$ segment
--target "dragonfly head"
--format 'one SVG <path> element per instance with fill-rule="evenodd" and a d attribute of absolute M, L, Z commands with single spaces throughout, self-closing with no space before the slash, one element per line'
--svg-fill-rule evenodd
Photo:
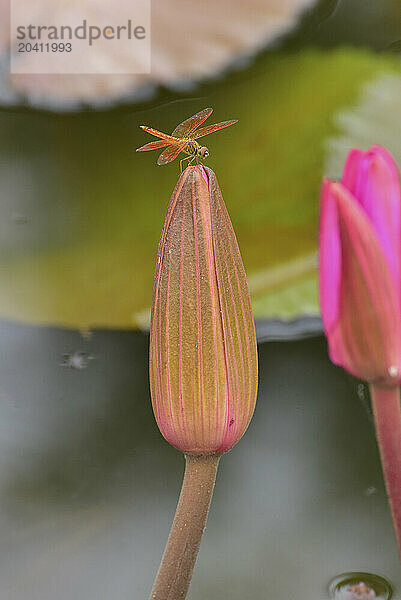
<path fill-rule="evenodd" d="M 209 152 L 207 147 L 200 147 L 198 150 L 198 155 L 203 159 L 208 157 L 209 156 Z"/>

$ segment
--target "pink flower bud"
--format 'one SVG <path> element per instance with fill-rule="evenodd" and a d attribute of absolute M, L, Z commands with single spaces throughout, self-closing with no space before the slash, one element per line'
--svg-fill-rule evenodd
<path fill-rule="evenodd" d="M 333 362 L 340 365 L 359 378 L 383 385 L 399 385 L 401 378 L 401 283 L 400 272 L 401 250 L 401 220 L 400 215 L 401 199 L 400 184 L 396 165 L 390 154 L 378 145 L 365 152 L 354 149 L 349 153 L 341 182 L 335 183 L 326 179 L 323 184 L 321 200 L 319 273 L 320 281 L 320 304 L 325 332 L 328 339 L 330 356 Z"/>
<path fill-rule="evenodd" d="M 215 175 L 210 169 L 198 165 L 186 169 L 181 176 L 173 193 L 167 212 L 159 246 L 154 287 L 150 339 L 150 383 L 153 408 L 158 425 L 166 440 L 182 451 L 190 453 L 210 453 L 227 451 L 240 439 L 248 426 L 255 407 L 257 384 L 257 355 L 255 331 L 246 277 L 235 235 Z"/>

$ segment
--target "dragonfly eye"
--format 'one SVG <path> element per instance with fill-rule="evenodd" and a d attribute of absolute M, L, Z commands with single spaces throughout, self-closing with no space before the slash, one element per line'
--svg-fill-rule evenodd
<path fill-rule="evenodd" d="M 206 147 L 202 147 L 199 149 L 199 153 L 202 158 L 207 158 L 209 156 L 209 152 L 207 148 Z"/>

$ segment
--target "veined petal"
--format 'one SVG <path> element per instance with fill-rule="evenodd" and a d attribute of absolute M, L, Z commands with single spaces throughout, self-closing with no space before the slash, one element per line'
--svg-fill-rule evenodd
<path fill-rule="evenodd" d="M 342 183 L 347 188 L 362 207 L 374 229 L 396 284 L 398 295 L 401 299 L 401 193 L 399 177 L 397 167 L 390 153 L 380 146 L 374 146 L 367 152 L 355 149 L 350 152 L 345 165 Z M 400 299 L 397 305 L 401 304 Z"/>
<path fill-rule="evenodd" d="M 339 316 L 337 326 L 328 337 L 330 350 L 334 347 L 337 362 L 362 379 L 393 385 L 399 381 L 401 370 L 400 350 L 401 340 L 401 329 L 397 287 L 374 228 L 363 209 L 347 189 L 341 184 L 332 184 L 331 191 L 337 203 L 341 250 L 341 279 L 339 291 Z M 337 345 L 343 353 L 339 360 Z"/>
<path fill-rule="evenodd" d="M 341 252 L 337 205 L 336 196 L 333 192 L 333 187 L 334 183 L 327 179 L 324 179 L 321 194 L 320 230 L 319 233 L 319 289 L 321 313 L 324 326 L 326 333 L 329 334 L 338 321 L 339 307 L 339 295 L 341 271 Z"/>
<path fill-rule="evenodd" d="M 254 411 L 256 399 L 258 366 L 255 329 L 246 276 L 236 238 L 215 174 L 211 169 L 205 168 L 209 177 L 210 203 L 215 269 L 220 312 L 221 316 L 226 359 L 227 383 L 229 392 L 225 415 L 225 431 L 218 451 L 225 451 L 232 447 L 242 436 L 248 426 Z"/>
<path fill-rule="evenodd" d="M 186 453 L 225 452 L 239 440 L 249 423 L 255 405 L 257 376 L 256 341 L 245 275 L 234 233 L 213 172 L 200 166 L 187 168 L 181 176 L 170 202 L 160 242 L 155 280 L 150 337 L 150 379 L 153 408 L 161 432 L 170 443 Z"/>

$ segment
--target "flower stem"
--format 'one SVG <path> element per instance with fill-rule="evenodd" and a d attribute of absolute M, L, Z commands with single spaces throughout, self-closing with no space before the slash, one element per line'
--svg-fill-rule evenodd
<path fill-rule="evenodd" d="M 373 411 L 375 420 L 377 438 L 381 457 L 382 467 L 394 525 L 400 557 L 401 557 L 401 416 L 400 393 L 399 387 L 387 388 L 371 385 L 370 387 Z"/>
<path fill-rule="evenodd" d="M 220 455 L 216 454 L 202 455 L 185 454 L 186 466 L 181 492 L 174 519 L 159 570 L 149 600 L 182 600 L 186 598 L 207 518 L 214 487 Z"/>

